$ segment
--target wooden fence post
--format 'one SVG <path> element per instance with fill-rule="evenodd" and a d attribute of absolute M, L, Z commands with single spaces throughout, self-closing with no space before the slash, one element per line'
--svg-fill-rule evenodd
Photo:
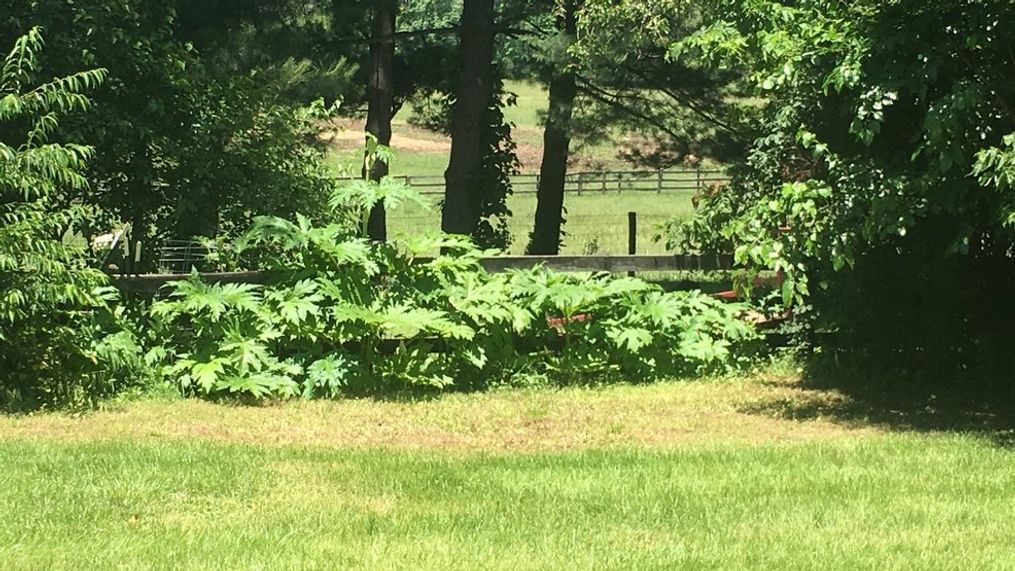
<path fill-rule="evenodd" d="M 637 247 L 637 217 L 636 212 L 628 212 L 628 255 L 635 255 Z M 633 277 L 635 275 L 633 271 L 629 271 L 628 275 Z"/>
<path fill-rule="evenodd" d="M 661 193 L 663 189 L 664 181 L 664 173 L 662 169 L 657 170 L 657 193 Z"/>
<path fill-rule="evenodd" d="M 140 274 L 138 270 L 141 264 L 142 248 L 142 244 L 139 239 L 136 243 L 134 251 L 132 254 L 132 263 L 131 267 L 132 271 L 132 274 L 136 275 Z"/>

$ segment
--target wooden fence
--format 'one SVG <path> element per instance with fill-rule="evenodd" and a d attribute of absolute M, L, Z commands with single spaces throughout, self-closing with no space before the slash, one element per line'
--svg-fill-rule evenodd
<path fill-rule="evenodd" d="M 614 193 L 629 193 L 700 192 L 714 185 L 728 182 L 728 176 L 719 169 L 670 169 L 664 170 L 571 172 L 565 178 L 565 193 L 594 195 Z M 725 266 L 709 262 L 693 261 L 693 257 L 665 255 L 636 255 L 637 221 L 635 212 L 627 212 L 627 256 L 610 255 L 537 257 L 519 256 L 503 256 L 485 259 L 482 263 L 492 271 L 515 267 L 530 267 L 539 263 L 565 271 L 665 271 L 689 269 L 721 269 Z M 159 249 L 156 264 L 160 269 L 178 274 L 188 274 L 194 265 L 199 266 L 210 252 L 207 245 L 191 240 L 167 240 Z M 130 240 L 129 235 L 118 235 L 113 250 L 123 250 L 116 264 L 119 273 L 130 277 L 117 278 L 125 289 L 152 290 L 146 283 L 162 284 L 159 274 L 137 276 L 136 269 L 141 265 L 141 244 Z M 426 196 L 443 197 L 445 182 L 442 175 L 401 175 L 393 177 L 413 187 Z M 536 193 L 540 176 L 536 174 L 519 174 L 511 178 L 514 194 L 531 195 Z M 623 218 L 614 217 L 622 212 L 608 213 L 601 218 L 610 220 L 610 228 L 621 227 Z M 108 254 L 101 267 L 108 267 Z M 621 246 L 614 251 L 624 251 Z"/>
<path fill-rule="evenodd" d="M 715 169 L 670 169 L 668 170 L 607 171 L 572 172 L 567 174 L 565 181 L 565 193 L 581 194 L 599 192 L 655 192 L 678 191 L 697 192 L 707 189 L 712 185 L 728 182 L 729 178 L 723 171 Z M 394 175 L 393 179 L 401 181 L 414 188 L 424 195 L 444 195 L 445 181 L 443 175 Z M 515 195 L 536 194 L 540 176 L 534 173 L 513 175 L 510 180 Z"/>
<path fill-rule="evenodd" d="M 700 270 L 731 270 L 733 265 L 732 257 L 725 255 L 594 255 L 590 256 L 497 256 L 481 258 L 480 262 L 488 272 L 498 272 L 510 269 L 525 269 L 540 265 L 559 271 L 570 272 L 646 272 Z M 189 279 L 189 274 L 144 274 L 112 276 L 112 281 L 122 292 L 141 293 L 155 293 L 168 282 Z M 268 277 L 263 271 L 200 273 L 203 280 L 214 283 L 263 283 Z M 420 262 L 427 261 L 421 257 Z"/>

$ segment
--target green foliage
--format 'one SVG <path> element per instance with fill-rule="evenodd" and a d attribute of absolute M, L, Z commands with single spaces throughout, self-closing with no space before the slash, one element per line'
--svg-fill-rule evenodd
<path fill-rule="evenodd" d="M 988 148 L 978 152 L 972 173 L 982 186 L 993 189 L 1001 196 L 1001 206 L 998 213 L 1001 224 L 1009 228 L 1015 225 L 1015 133 L 1011 133 L 1003 138 L 1001 146 Z"/>
<path fill-rule="evenodd" d="M 92 234 L 106 233 L 109 227 L 130 223 L 134 234 L 150 251 L 161 240 L 242 231 L 256 215 L 320 211 L 334 182 L 315 143 L 322 117 L 335 110 L 330 102 L 342 93 L 351 73 L 340 57 L 329 58 L 329 69 L 289 57 L 276 25 L 252 26 L 255 16 L 287 18 L 286 7 L 296 3 L 274 3 L 259 10 L 237 6 L 227 9 L 223 2 L 167 2 L 87 0 L 35 0 L 9 3 L 0 14 L 0 37 L 40 24 L 46 28 L 50 43 L 41 62 L 50 73 L 69 75 L 82 66 L 108 68 L 108 80 L 93 91 L 94 111 L 65 118 L 63 133 L 71 140 L 89 143 L 96 151 L 82 173 L 93 183 L 77 195 L 78 202 L 101 208 L 102 217 Z M 326 92 L 329 104 L 308 104 Z"/>
<path fill-rule="evenodd" d="M 238 392 L 255 396 L 333 396 L 346 392 L 386 390 L 399 387 L 475 388 L 539 374 L 566 382 L 583 379 L 627 377 L 641 379 L 719 370 L 735 364 L 755 335 L 752 328 L 736 316 L 742 307 L 723 303 L 696 292 L 665 293 L 641 280 L 598 275 L 564 275 L 543 268 L 488 275 L 478 261 L 484 253 L 463 237 L 444 236 L 418 238 L 399 245 L 370 243 L 356 236 L 359 230 L 335 224 L 317 228 L 302 216 L 295 223 L 275 218 L 260 218 L 240 240 L 242 252 L 253 252 L 270 279 L 263 285 L 202 283 L 197 277 L 170 285 L 169 297 L 152 304 L 151 315 L 163 345 L 151 351 L 153 358 L 163 363 L 163 373 L 187 392 L 202 394 Z M 430 258 L 420 257 L 436 250 L 442 253 Z"/>
<path fill-rule="evenodd" d="M 678 164 L 698 164 L 703 157 L 724 161 L 740 157 L 757 129 L 755 107 L 740 69 L 705 65 L 686 59 L 667 57 L 672 45 L 693 34 L 702 21 L 702 9 L 710 3 L 684 0 L 584 0 L 578 3 L 578 40 L 570 49 L 570 59 L 578 76 L 579 96 L 574 124 L 575 134 L 590 142 L 608 140 L 619 131 L 637 133 L 651 141 L 651 145 L 624 149 L 619 154 L 633 163 L 662 168 Z"/>
<path fill-rule="evenodd" d="M 994 296 L 1012 284 L 1012 165 L 1015 95 L 1008 73 L 1015 23 L 1008 1 L 903 0 L 847 2 L 811 0 L 789 4 L 751 1 L 716 2 L 703 27 L 670 50 L 674 60 L 741 70 L 753 83 L 766 125 L 739 167 L 733 184 L 702 199 L 700 218 L 676 233 L 673 246 L 689 249 L 721 245 L 735 252 L 737 261 L 747 268 L 781 270 L 787 277 L 782 294 L 786 304 L 812 304 L 817 328 L 832 333 L 862 354 L 877 354 L 890 362 L 927 363 L 926 369 L 946 374 L 939 360 L 949 355 L 961 370 L 981 365 L 986 356 L 1010 353 L 1011 338 L 1002 323 L 1015 315 L 1015 305 Z M 927 322 L 948 323 L 950 327 L 927 327 Z"/>
<path fill-rule="evenodd" d="M 368 237 L 368 224 L 371 211 L 379 203 L 387 210 L 394 210 L 408 202 L 420 209 L 428 210 L 431 204 L 419 193 L 403 182 L 399 182 L 387 175 L 378 181 L 372 180 L 370 173 L 378 162 L 389 164 L 393 158 L 392 150 L 388 147 L 380 144 L 375 136 L 368 131 L 361 178 L 340 186 L 330 197 L 329 205 L 333 212 L 341 218 L 346 218 L 359 227 L 361 237 Z"/>
<path fill-rule="evenodd" d="M 26 407 L 53 402 L 78 404 L 110 390 L 125 380 L 116 373 L 132 374 L 139 368 L 135 338 L 117 323 L 123 319 L 122 309 L 112 310 L 116 297 L 102 273 L 87 267 L 87 252 L 61 238 L 88 217 L 89 212 L 73 200 L 88 187 L 83 171 L 92 152 L 87 146 L 49 142 L 65 115 L 88 109 L 90 100 L 83 93 L 101 83 L 106 75 L 104 69 L 83 72 L 36 84 L 43 41 L 39 28 L 19 38 L 0 69 L 0 371 L 0 405 Z"/>

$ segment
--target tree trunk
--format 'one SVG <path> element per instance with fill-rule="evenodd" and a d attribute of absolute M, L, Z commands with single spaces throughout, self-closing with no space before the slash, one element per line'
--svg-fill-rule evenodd
<path fill-rule="evenodd" d="M 373 37 L 370 47 L 370 73 L 368 93 L 368 112 L 366 126 L 366 131 L 376 137 L 378 142 L 383 145 L 390 145 L 392 130 L 391 126 L 394 104 L 393 64 L 394 54 L 394 38 L 396 15 L 396 6 L 394 1 L 380 1 L 374 10 Z M 379 241 L 385 241 L 387 237 L 386 224 L 386 212 L 383 204 L 377 204 L 370 212 L 367 228 L 369 238 Z M 369 175 L 371 180 L 378 181 L 389 173 L 388 165 L 377 160 L 372 166 Z"/>
<path fill-rule="evenodd" d="M 461 65 L 451 123 L 452 142 L 449 165 L 445 173 L 446 188 L 442 219 L 442 231 L 449 233 L 471 235 L 478 226 L 481 211 L 478 190 L 482 174 L 483 149 L 481 144 L 486 112 L 492 95 L 492 81 L 495 32 L 494 23 L 494 0 L 465 0 L 462 13 L 459 50 Z"/>
<path fill-rule="evenodd" d="M 544 146 L 537 192 L 537 205 L 534 222 L 534 227 L 526 253 L 536 255 L 555 255 L 559 253 L 563 215 L 563 203 L 569 153 L 573 107 L 577 92 L 575 75 L 568 61 L 555 62 L 549 88 L 549 103 L 544 135 Z M 558 29 L 568 37 L 568 44 L 574 41 L 576 34 L 576 1 L 566 0 L 564 13 L 558 19 Z"/>

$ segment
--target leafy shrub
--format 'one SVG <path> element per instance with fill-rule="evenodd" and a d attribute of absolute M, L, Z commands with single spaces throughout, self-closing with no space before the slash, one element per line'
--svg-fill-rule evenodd
<path fill-rule="evenodd" d="M 28 406 L 50 402 L 81 402 L 114 389 L 121 381 L 116 373 L 129 373 L 139 365 L 134 335 L 121 328 L 122 310 L 112 310 L 116 295 L 101 272 L 87 268 L 84 250 L 61 239 L 75 223 L 85 218 L 87 211 L 69 200 L 88 185 L 81 172 L 92 150 L 79 145 L 47 143 L 63 115 L 88 108 L 89 100 L 81 93 L 104 79 L 102 69 L 80 73 L 32 86 L 37 69 L 36 55 L 44 45 L 37 28 L 18 40 L 0 68 L 0 372 L 0 403 L 9 406 Z"/>
<path fill-rule="evenodd" d="M 333 396 L 343 392 L 417 386 L 475 388 L 512 381 L 514 375 L 539 375 L 562 381 L 607 377 L 647 378 L 722 369 L 732 364 L 755 335 L 751 327 L 736 317 L 740 306 L 722 303 L 697 292 L 665 292 L 643 281 L 600 274 L 562 274 L 540 268 L 489 275 L 479 263 L 484 253 L 465 238 L 442 235 L 413 239 L 397 245 L 368 243 L 346 225 L 313 226 L 304 216 L 294 222 L 264 216 L 238 242 L 237 251 L 254 253 L 269 280 L 264 284 L 207 284 L 197 276 L 169 285 L 169 297 L 154 303 L 150 313 L 164 343 L 149 354 L 164 364 L 162 372 L 192 394 L 240 393 L 256 396 Z"/>
<path fill-rule="evenodd" d="M 374 243 L 365 239 L 367 216 L 379 201 L 389 210 L 407 201 L 425 204 L 412 189 L 389 178 L 374 182 L 365 177 L 338 189 L 330 201 L 332 223 L 318 226 L 301 214 L 292 221 L 277 217 L 259 217 L 239 239 L 219 246 L 219 264 L 260 269 L 266 278 L 263 284 L 202 282 L 199 275 L 167 285 L 169 295 L 151 305 L 152 338 L 165 340 L 148 351 L 148 359 L 186 392 L 206 395 L 236 393 L 256 397 L 333 396 L 350 391 L 370 391 L 404 387 L 475 388 L 543 378 L 563 381 L 621 375 L 644 378 L 721 369 L 735 362 L 744 346 L 756 337 L 751 327 L 736 317 L 740 306 L 725 304 L 696 292 L 665 293 L 644 281 L 601 274 L 568 275 L 539 268 L 489 275 L 479 262 L 486 253 L 464 237 L 444 235 L 413 237 L 396 244 Z M 365 168 L 390 156 L 390 150 L 370 140 L 365 157 Z"/>
<path fill-rule="evenodd" d="M 672 49 L 671 57 L 718 69 L 735 69 L 743 73 L 760 105 L 761 129 L 739 164 L 729 187 L 703 197 L 695 220 L 678 228 L 671 225 L 670 245 L 684 249 L 723 247 L 748 271 L 775 270 L 785 274 L 781 293 L 785 304 L 808 306 L 811 339 L 830 353 L 862 357 L 877 365 L 920 376 L 966 379 L 976 376 L 1009 379 L 1015 348 L 1009 325 L 1015 318 L 1015 305 L 1006 294 L 1015 282 L 1015 186 L 1015 113 L 1015 91 L 1006 71 L 1015 37 L 1015 15 L 1008 2 L 951 2 L 947 1 L 839 2 L 820 0 L 795 3 L 750 1 L 732 3 L 705 13 L 705 26 Z"/>

